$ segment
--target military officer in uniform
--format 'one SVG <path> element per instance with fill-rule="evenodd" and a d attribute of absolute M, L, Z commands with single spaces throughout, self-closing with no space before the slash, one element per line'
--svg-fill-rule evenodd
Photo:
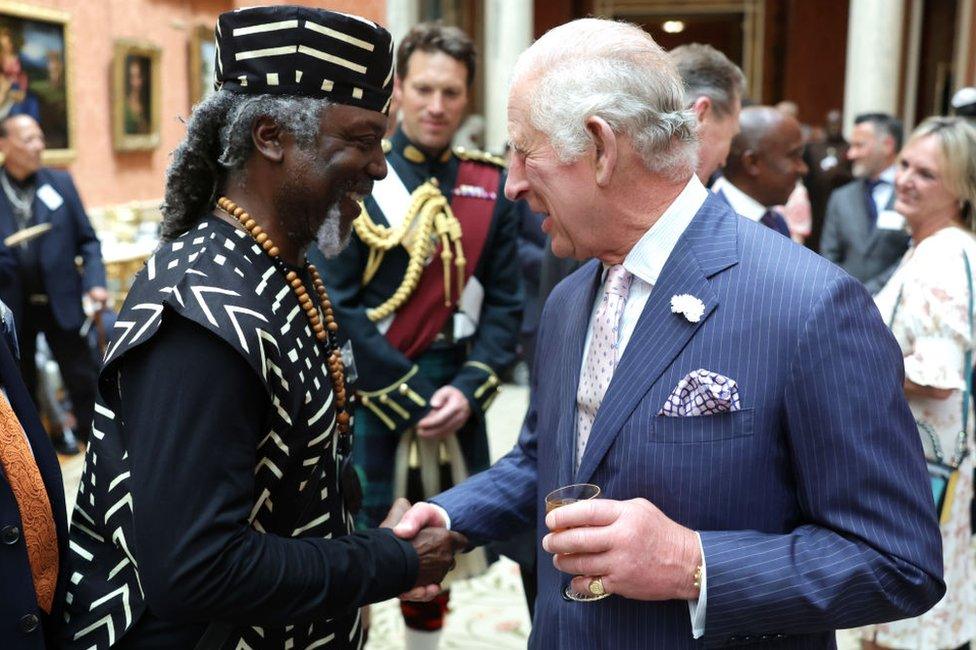
<path fill-rule="evenodd" d="M 395 95 L 400 101 L 401 123 L 387 146 L 388 177 L 376 183 L 354 228 L 353 242 L 334 259 L 319 258 L 343 332 L 350 338 L 360 380 L 356 386 L 354 459 L 364 483 L 365 497 L 359 523 L 374 527 L 386 513 L 394 496 L 404 493 L 413 500 L 436 494 L 445 483 L 488 468 L 489 454 L 484 422 L 485 412 L 499 390 L 499 373 L 514 361 L 522 302 L 516 237 L 525 204 L 515 205 L 504 197 L 504 161 L 488 154 L 451 148 L 451 141 L 465 113 L 475 72 L 475 50 L 471 39 L 457 28 L 421 23 L 408 33 L 397 50 Z M 444 593 L 429 604 L 404 603 L 409 648 L 436 647 L 447 599 Z"/>

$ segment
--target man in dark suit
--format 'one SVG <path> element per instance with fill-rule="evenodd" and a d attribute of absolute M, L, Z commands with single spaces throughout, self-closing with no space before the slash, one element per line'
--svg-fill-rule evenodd
<path fill-rule="evenodd" d="M 902 123 L 888 114 L 872 113 L 856 117 L 847 156 L 852 162 L 855 180 L 835 190 L 828 201 L 820 249 L 821 254 L 864 283 L 872 295 L 880 290 L 890 277 L 909 245 L 904 219 L 893 210 L 894 194 L 895 163 L 902 139 Z"/>
<path fill-rule="evenodd" d="M 530 47 L 516 64 L 507 110 L 514 153 L 505 192 L 545 215 L 556 253 L 592 259 L 553 291 L 542 315 L 537 356 L 541 363 L 518 444 L 490 469 L 408 512 L 394 532 L 407 536 L 422 525 L 447 523 L 473 540 L 486 540 L 535 520 L 540 532 L 540 577 L 530 648 L 692 648 L 731 645 L 784 649 L 835 648 L 835 629 L 917 615 L 943 596 L 941 542 L 918 432 L 903 395 L 903 356 L 863 286 L 812 252 L 734 212 L 695 177 L 695 120 L 682 110 L 680 84 L 663 51 L 637 26 L 587 18 L 554 28 Z M 546 499 L 550 491 L 579 482 L 601 487 L 600 498 L 566 504 Z"/>
<path fill-rule="evenodd" d="M 2 338 L 0 344 L 0 520 L 0 646 L 7 650 L 35 650 L 58 647 L 57 641 L 63 618 L 62 610 L 68 570 L 68 538 L 62 477 L 57 459 L 24 385 L 15 359 L 16 333 L 10 312 L 4 304 L 0 303 Z"/>
<path fill-rule="evenodd" d="M 811 207 L 811 233 L 804 241 L 804 245 L 818 252 L 828 198 L 833 191 L 851 180 L 851 164 L 846 155 L 849 145 L 842 132 L 842 112 L 833 108 L 826 114 L 824 128 L 824 138 L 814 140 L 808 143 L 804 155 L 809 171 L 803 181 L 808 190 Z"/>
<path fill-rule="evenodd" d="M 16 235 L 25 238 L 10 246 L 17 260 L 16 270 L 0 275 L 0 296 L 11 308 L 20 329 L 18 333 L 22 352 L 20 361 L 24 380 L 36 403 L 37 377 L 35 350 L 37 333 L 43 333 L 64 378 L 77 423 L 75 433 L 80 440 L 87 440 L 93 415 L 97 369 L 85 339 L 79 333 L 85 317 L 82 305 L 83 294 L 87 294 L 98 310 L 107 300 L 106 281 L 99 243 L 69 173 L 42 167 L 44 136 L 38 123 L 28 115 L 16 115 L 0 121 L 0 151 L 5 157 L 0 179 L 0 248 L 6 248 L 10 237 Z M 77 446 L 70 431 L 55 443 L 63 453 L 77 453 Z M 76 256 L 82 259 L 82 272 L 78 272 L 75 262 Z"/>
<path fill-rule="evenodd" d="M 785 205 L 799 178 L 808 171 L 802 158 L 804 147 L 803 135 L 797 120 L 773 108 L 764 106 L 753 106 L 742 110 L 740 117 L 740 133 L 733 139 L 723 176 L 714 183 L 711 189 L 738 214 L 767 226 L 789 238 L 790 232 L 784 217 L 774 210 L 772 206 Z"/>

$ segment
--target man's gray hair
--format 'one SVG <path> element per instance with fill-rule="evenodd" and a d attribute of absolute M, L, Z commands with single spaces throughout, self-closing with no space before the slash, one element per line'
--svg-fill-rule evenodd
<path fill-rule="evenodd" d="M 523 81 L 533 81 L 531 96 L 527 97 L 532 127 L 547 135 L 560 160 L 569 163 L 579 159 L 593 143 L 584 122 L 596 115 L 606 121 L 614 132 L 628 136 L 648 169 L 676 180 L 683 179 L 695 169 L 697 158 L 697 122 L 694 114 L 684 108 L 682 83 L 666 53 L 648 34 L 635 25 L 602 19 L 589 18 L 573 21 L 550 30 L 519 57 L 513 75 L 513 87 Z"/>
<path fill-rule="evenodd" d="M 745 88 L 745 76 L 740 68 L 714 47 L 704 44 L 693 43 L 676 47 L 669 53 L 669 57 L 676 67 L 684 86 L 685 106 L 690 108 L 699 97 L 704 96 L 709 98 L 718 117 L 724 117 L 732 113 L 734 103 L 742 98 Z"/>
<path fill-rule="evenodd" d="M 187 125 L 187 135 L 172 154 L 172 160 L 167 170 L 160 237 L 165 241 L 174 239 L 194 226 L 203 215 L 213 209 L 218 193 L 223 191 L 228 172 L 241 170 L 255 148 L 251 133 L 254 122 L 261 117 L 271 117 L 283 130 L 292 134 L 300 147 L 307 149 L 315 146 L 318 140 L 321 113 L 331 104 L 328 100 L 285 95 L 245 95 L 220 90 L 194 107 Z"/>

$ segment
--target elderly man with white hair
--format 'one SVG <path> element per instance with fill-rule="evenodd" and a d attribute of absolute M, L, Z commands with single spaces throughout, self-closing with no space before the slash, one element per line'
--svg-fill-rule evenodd
<path fill-rule="evenodd" d="M 557 255 L 593 259 L 555 288 L 543 311 L 530 407 L 517 445 L 491 469 L 409 511 L 394 531 L 405 538 L 426 525 L 447 525 L 481 543 L 536 524 L 540 535 L 539 591 L 530 646 L 534 648 L 686 648 L 727 644 L 785 648 L 834 648 L 834 629 L 914 615 L 931 607 L 944 592 L 939 534 L 918 433 L 902 392 L 902 355 L 863 287 L 833 265 L 759 224 L 743 219 L 706 191 L 696 174 L 695 116 L 683 108 L 682 83 L 661 47 L 636 26 L 588 18 L 557 27 L 520 56 L 507 106 L 514 153 L 505 192 L 543 214 Z M 430 597 L 437 587 L 429 586 L 405 596 Z M 571 484 L 588 484 L 592 486 L 546 496 Z"/>

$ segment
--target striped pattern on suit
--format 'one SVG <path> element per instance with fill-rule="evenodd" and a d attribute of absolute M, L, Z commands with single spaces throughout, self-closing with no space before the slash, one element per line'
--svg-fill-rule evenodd
<path fill-rule="evenodd" d="M 453 527 L 477 540 L 502 538 L 535 522 L 539 530 L 537 551 L 545 534 L 543 496 L 556 487 L 575 482 L 596 482 L 611 499 L 647 498 L 675 521 L 701 532 L 708 574 L 705 638 L 694 641 L 686 602 L 645 603 L 614 597 L 594 603 L 571 603 L 560 595 L 571 577 L 556 571 L 547 556 L 539 561 L 539 595 L 530 646 L 534 648 L 675 648 L 762 643 L 763 647 L 832 648 L 835 629 L 912 616 L 929 608 L 943 593 L 940 539 L 919 439 L 902 391 L 902 356 L 865 289 L 836 267 L 771 230 L 735 215 L 718 197 L 708 198 L 670 255 L 604 398 L 578 472 L 573 472 L 576 390 L 592 302 L 600 279 L 600 263 L 590 261 L 556 288 L 545 306 L 538 339 L 537 368 L 529 409 L 516 447 L 488 471 L 433 499 L 450 513 Z M 679 379 L 701 367 L 736 380 L 743 407 L 738 413 L 673 419 L 656 415 Z M 691 323 L 669 309 L 672 295 L 688 293 L 702 299 L 706 308 L 700 323 Z"/>

